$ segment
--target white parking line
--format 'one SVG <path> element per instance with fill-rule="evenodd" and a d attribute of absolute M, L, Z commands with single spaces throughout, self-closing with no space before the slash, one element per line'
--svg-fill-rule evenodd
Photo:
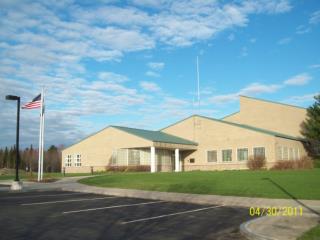
<path fill-rule="evenodd" d="M 39 202 L 32 203 L 28 203 L 20 204 L 24 206 L 31 205 L 37 205 L 50 204 L 61 203 L 72 202 L 83 201 L 87 201 L 100 200 L 105 199 L 116 198 L 118 197 L 102 197 L 98 198 L 89 198 L 75 199 L 65 200 L 55 201 Z"/>
<path fill-rule="evenodd" d="M 20 199 L 29 198 L 46 197 L 63 196 L 74 195 L 78 195 L 89 194 L 87 193 L 68 193 L 66 194 L 53 194 L 43 195 L 39 195 L 23 196 L 16 196 L 6 197 L 2 197 L 0 198 L 1 200 L 4 199 Z"/>
<path fill-rule="evenodd" d="M 124 207 L 128 207 L 142 205 L 154 204 L 166 202 L 164 201 L 156 201 L 152 202 L 146 202 L 134 204 L 130 204 L 118 205 L 104 207 L 96 208 L 85 209 L 70 211 L 62 212 L 62 214 L 66 214 L 75 213 L 84 212 L 100 210 L 106 209 L 119 208 Z"/>
<path fill-rule="evenodd" d="M 153 217 L 145 218 L 138 219 L 125 222 L 120 223 L 123 224 L 127 224 L 132 223 L 145 221 L 152 220 L 156 219 L 163 218 L 171 216 L 179 215 L 189 213 L 202 211 L 206 210 L 211 209 L 222 207 L 225 205 L 217 205 L 219 206 L 215 206 L 203 208 L 192 210 L 185 211 L 173 213 L 169 214 L 161 215 Z"/>

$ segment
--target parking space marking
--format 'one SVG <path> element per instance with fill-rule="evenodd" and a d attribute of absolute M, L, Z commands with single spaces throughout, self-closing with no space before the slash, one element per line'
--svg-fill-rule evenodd
<path fill-rule="evenodd" d="M 77 210 L 62 212 L 62 214 L 67 214 L 76 213 L 92 211 L 108 209 L 118 208 L 125 207 L 137 206 L 141 205 L 145 205 L 161 203 L 165 202 L 167 201 L 156 201 L 152 202 L 147 202 L 132 204 L 117 205 L 104 207 L 95 208 L 85 209 Z"/>
<path fill-rule="evenodd" d="M 39 195 L 23 196 L 17 196 L 5 197 L 1 197 L 1 201 L 3 199 L 20 199 L 29 198 L 46 197 L 62 196 L 75 195 L 80 195 L 89 194 L 87 193 L 67 193 L 65 194 L 57 194 Z"/>
<path fill-rule="evenodd" d="M 125 222 L 120 223 L 122 224 L 127 224 L 132 223 L 145 221 L 157 219 L 162 218 L 178 215 L 186 214 L 189 213 L 202 211 L 210 209 L 219 208 L 225 206 L 223 205 L 217 205 L 219 206 L 214 206 L 203 208 L 202 208 L 191 210 L 179 212 L 168 214 L 156 216 L 147 218 L 143 218 L 129 221 Z"/>
<path fill-rule="evenodd" d="M 109 197 L 90 198 L 74 199 L 65 200 L 53 201 L 42 202 L 28 203 L 21 204 L 22 206 L 37 205 L 52 204 L 59 203 L 76 202 L 81 201 L 85 201 L 102 200 L 103 199 L 118 198 L 116 197 L 109 196 Z"/>

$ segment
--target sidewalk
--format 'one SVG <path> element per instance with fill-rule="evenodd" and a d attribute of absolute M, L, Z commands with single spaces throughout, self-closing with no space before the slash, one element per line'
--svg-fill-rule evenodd
<path fill-rule="evenodd" d="M 241 224 L 240 229 L 241 233 L 249 239 L 266 240 L 275 240 L 277 239 L 294 240 L 313 227 L 318 224 L 320 219 L 319 215 L 307 213 L 302 216 L 290 216 L 292 217 L 284 216 L 266 216 L 255 219 Z"/>
<path fill-rule="evenodd" d="M 222 205 L 234 207 L 243 207 L 248 208 L 248 215 L 250 207 L 303 207 L 303 216 L 279 217 L 260 217 L 242 224 L 240 227 L 241 232 L 249 239 L 285 239 L 290 240 L 295 239 L 303 233 L 311 228 L 320 222 L 320 200 L 305 200 L 283 199 L 275 199 L 257 198 L 209 195 L 163 192 L 128 189 L 106 188 L 84 185 L 77 182 L 80 179 L 85 177 L 69 177 L 57 181 L 53 183 L 46 183 L 24 182 L 24 190 L 33 190 L 60 189 L 66 191 L 84 192 L 89 193 L 127 197 L 179 202 L 185 202 L 199 204 L 218 205 Z"/>

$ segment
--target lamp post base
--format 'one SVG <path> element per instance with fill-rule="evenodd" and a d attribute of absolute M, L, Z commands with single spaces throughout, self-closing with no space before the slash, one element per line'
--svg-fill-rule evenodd
<path fill-rule="evenodd" d="M 22 190 L 23 185 L 22 182 L 18 181 L 13 181 L 11 185 L 10 190 L 14 191 L 18 191 Z"/>

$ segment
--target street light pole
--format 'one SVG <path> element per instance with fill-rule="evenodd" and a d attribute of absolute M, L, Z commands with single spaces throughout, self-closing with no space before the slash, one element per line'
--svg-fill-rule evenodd
<path fill-rule="evenodd" d="M 20 162 L 19 145 L 19 134 L 20 118 L 20 97 L 18 97 L 17 104 L 17 116 L 16 133 L 16 170 L 15 181 L 19 182 L 19 170 L 18 172 Z"/>
<path fill-rule="evenodd" d="M 20 96 L 8 95 L 6 96 L 6 100 L 13 100 L 17 101 L 17 114 L 16 133 L 16 169 L 15 179 L 11 187 L 12 190 L 21 190 L 22 188 L 22 186 L 19 181 L 19 165 L 20 161 L 19 148 L 19 134 L 20 116 Z"/>

